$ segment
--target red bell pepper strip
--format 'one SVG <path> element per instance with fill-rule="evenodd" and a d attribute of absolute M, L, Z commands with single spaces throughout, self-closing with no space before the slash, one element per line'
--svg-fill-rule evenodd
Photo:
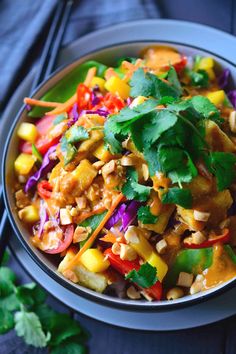
<path fill-rule="evenodd" d="M 185 241 L 184 244 L 185 247 L 190 249 L 194 249 L 207 248 L 212 246 L 216 243 L 220 243 L 224 244 L 229 242 L 230 236 L 230 234 L 229 229 L 225 228 L 223 231 L 223 234 L 219 235 L 215 235 L 211 236 L 210 237 L 207 241 L 205 241 L 200 244 L 188 243 L 190 242 Z"/>
<path fill-rule="evenodd" d="M 140 265 L 138 259 L 134 260 L 135 261 L 121 260 L 121 258 L 117 255 L 113 254 L 113 253 L 110 247 L 109 249 L 105 250 L 104 254 L 107 256 L 110 263 L 113 268 L 117 270 L 120 274 L 125 275 L 126 275 L 131 271 L 135 269 L 137 272 L 140 268 Z M 139 288 L 141 289 L 148 295 L 157 300 L 160 300 L 162 295 L 162 286 L 161 284 L 158 280 L 154 285 L 149 288 Z"/>
<path fill-rule="evenodd" d="M 111 93 L 107 93 L 104 97 L 102 102 L 105 107 L 107 108 L 110 113 L 118 113 L 125 105 L 124 101 Z"/>
<path fill-rule="evenodd" d="M 92 99 L 92 93 L 90 89 L 86 86 L 83 84 L 79 84 L 77 88 L 77 98 L 78 110 L 88 110 L 92 108 L 92 103 L 91 105 Z"/>
<path fill-rule="evenodd" d="M 40 197 L 44 199 L 49 199 L 51 197 L 52 191 L 52 187 L 50 183 L 48 181 L 44 180 L 40 182 L 39 182 L 37 186 L 37 190 Z"/>

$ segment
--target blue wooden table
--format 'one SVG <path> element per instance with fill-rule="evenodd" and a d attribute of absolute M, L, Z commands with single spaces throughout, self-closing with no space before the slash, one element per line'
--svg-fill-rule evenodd
<path fill-rule="evenodd" d="M 77 314 L 76 316 L 84 326 L 88 329 L 91 334 L 89 344 L 90 354 L 206 354 L 236 354 L 236 317 L 208 326 L 189 330 L 160 333 L 151 333 L 134 331 L 113 327 Z M 179 19 L 192 21 L 209 25 L 236 35 L 236 0 L 200 0 L 196 1 L 184 0 L 157 0 L 158 4 L 164 18 Z M 4 354 L 45 353 L 45 351 L 27 348 L 20 339 L 15 336 L 14 331 L 0 337 L 0 354 Z M 11 259 L 12 266 L 18 274 L 22 282 L 30 280 L 14 259 Z M 50 301 L 54 307 L 62 311 L 68 312 L 67 308 L 50 297 Z M 72 22 L 79 19 L 72 15 Z"/>

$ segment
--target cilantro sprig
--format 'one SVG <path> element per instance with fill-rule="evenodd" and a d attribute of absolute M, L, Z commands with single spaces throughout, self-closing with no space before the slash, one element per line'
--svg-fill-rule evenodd
<path fill-rule="evenodd" d="M 85 343 L 87 339 L 87 335 L 78 322 L 72 319 L 69 315 L 58 313 L 45 303 L 46 299 L 46 294 L 43 289 L 34 283 L 18 286 L 16 282 L 16 274 L 9 268 L 3 265 L 0 269 L 0 334 L 4 334 L 14 328 L 18 336 L 23 338 L 26 344 L 39 348 L 48 347 L 51 353 L 56 354 L 63 352 L 69 353 L 71 352 L 85 354 L 86 350 Z"/>
<path fill-rule="evenodd" d="M 122 192 L 126 197 L 129 200 L 131 200 L 146 201 L 149 196 L 151 191 L 151 187 L 145 186 L 138 183 L 138 174 L 135 169 L 131 167 L 127 169 L 126 178 L 126 182 L 123 186 L 122 188 Z"/>
<path fill-rule="evenodd" d="M 158 217 L 152 214 L 149 206 L 141 206 L 138 210 L 137 216 L 139 221 L 143 223 L 144 224 L 153 224 L 157 222 L 158 218 Z"/>
<path fill-rule="evenodd" d="M 148 288 L 155 284 L 158 280 L 157 273 L 157 269 L 147 262 L 143 264 L 142 264 L 139 270 L 137 272 L 135 269 L 131 271 L 126 275 L 126 279 L 128 279 L 132 281 L 139 286 L 143 288 Z"/>
<path fill-rule="evenodd" d="M 80 126 L 76 126 L 74 125 L 68 130 L 66 132 L 62 138 L 61 141 L 61 150 L 63 154 L 64 158 L 64 164 L 66 165 L 71 162 L 74 158 L 77 152 L 77 148 L 75 144 L 81 141 L 83 141 L 89 138 L 89 135 L 86 129 Z"/>

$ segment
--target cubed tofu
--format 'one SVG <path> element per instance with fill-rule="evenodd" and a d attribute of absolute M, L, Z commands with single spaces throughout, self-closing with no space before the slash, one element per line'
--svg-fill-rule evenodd
<path fill-rule="evenodd" d="M 213 151 L 236 152 L 236 149 L 235 145 L 231 140 L 219 127 L 216 123 L 210 120 L 209 119 L 206 123 L 205 127 L 206 131 L 206 140 L 209 145 Z"/>

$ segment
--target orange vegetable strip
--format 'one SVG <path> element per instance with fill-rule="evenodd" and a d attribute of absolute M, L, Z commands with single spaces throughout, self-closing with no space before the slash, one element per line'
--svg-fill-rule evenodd
<path fill-rule="evenodd" d="M 107 69 L 105 73 L 105 78 L 106 80 L 110 79 L 110 77 L 114 76 L 119 77 L 119 76 L 114 70 L 114 68 L 111 68 L 111 67 Z"/>
<path fill-rule="evenodd" d="M 59 107 L 57 106 L 61 105 L 61 103 L 53 102 L 43 101 L 35 99 L 29 98 L 30 97 L 25 97 L 24 99 L 24 103 L 29 105 L 32 106 L 50 107 Z"/>
<path fill-rule="evenodd" d="M 106 235 L 99 239 L 100 240 L 106 242 L 111 243 L 115 244 L 113 243 L 117 242 L 117 238 L 116 237 L 112 232 L 108 231 L 108 233 Z"/>
<path fill-rule="evenodd" d="M 57 115 L 66 112 L 76 103 L 77 99 L 77 93 L 76 93 L 71 97 L 66 101 L 67 102 L 62 103 L 55 108 L 55 109 L 46 113 L 46 115 Z"/>
<path fill-rule="evenodd" d="M 97 236 L 103 228 L 104 227 L 106 223 L 112 215 L 114 211 L 118 205 L 123 199 L 124 197 L 122 193 L 120 193 L 116 198 L 114 202 L 110 208 L 101 222 L 88 239 L 84 245 L 67 266 L 67 269 L 69 269 L 76 265 L 76 264 L 79 260 L 81 256 L 85 251 L 91 247 Z"/>
<path fill-rule="evenodd" d="M 93 67 L 89 69 L 87 73 L 86 77 L 84 81 L 84 85 L 88 87 L 89 87 L 93 78 L 96 74 L 97 69 L 95 68 L 97 67 Z"/>
<path fill-rule="evenodd" d="M 77 219 L 76 217 L 76 223 L 78 223 L 78 224 L 82 222 L 88 218 L 94 215 L 99 214 L 105 211 L 106 209 L 105 207 L 101 207 L 97 209 L 90 212 L 82 212 L 78 217 Z"/>

